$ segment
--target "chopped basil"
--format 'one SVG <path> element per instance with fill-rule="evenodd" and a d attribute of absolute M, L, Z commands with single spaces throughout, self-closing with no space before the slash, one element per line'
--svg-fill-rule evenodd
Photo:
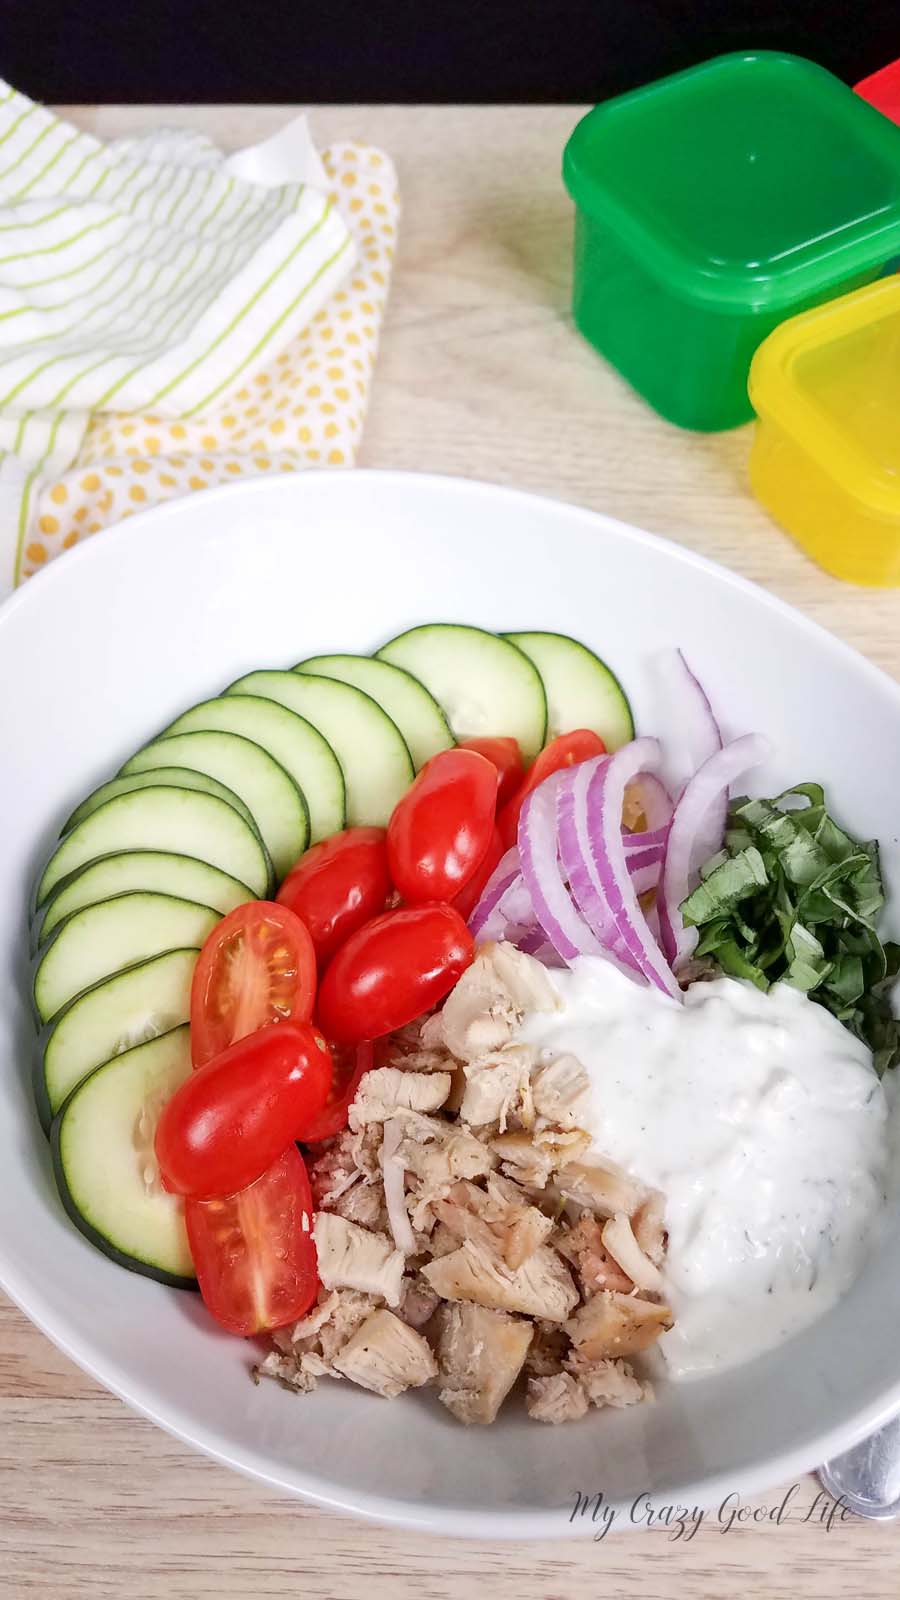
<path fill-rule="evenodd" d="M 798 988 L 828 1009 L 871 1049 L 878 1074 L 900 1062 L 900 1023 L 892 1014 L 889 989 L 900 972 L 900 945 L 879 939 L 876 923 L 885 901 L 876 842 L 856 842 L 828 815 L 822 786 L 802 783 L 771 800 L 739 798 L 730 805 L 725 848 L 702 867 L 699 884 L 680 907 L 685 923 L 698 928 L 697 958 L 711 959 L 724 973 L 750 981 L 763 990 L 779 980 Z"/>

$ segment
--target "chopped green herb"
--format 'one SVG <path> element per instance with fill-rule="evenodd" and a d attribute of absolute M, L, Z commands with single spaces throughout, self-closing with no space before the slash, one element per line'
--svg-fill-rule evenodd
<path fill-rule="evenodd" d="M 702 867 L 698 885 L 680 906 L 685 923 L 698 929 L 697 958 L 711 958 L 724 973 L 750 981 L 763 990 L 779 980 L 798 988 L 829 1010 L 871 1049 L 878 1074 L 900 1062 L 900 1023 L 892 1014 L 889 989 L 900 972 L 900 944 L 882 942 L 875 926 L 885 901 L 876 842 L 856 842 L 828 815 L 822 786 L 802 783 L 772 800 L 737 798 L 730 806 L 724 849 Z"/>

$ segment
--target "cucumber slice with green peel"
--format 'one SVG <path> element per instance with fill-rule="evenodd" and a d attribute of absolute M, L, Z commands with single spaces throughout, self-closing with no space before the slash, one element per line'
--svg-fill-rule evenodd
<path fill-rule="evenodd" d="M 251 888 L 209 864 L 189 857 L 151 850 L 133 850 L 103 857 L 89 864 L 58 885 L 35 920 L 32 931 L 33 946 L 44 945 L 60 923 L 74 912 L 122 894 L 143 890 L 173 896 L 211 907 L 221 915 L 254 898 Z"/>
<path fill-rule="evenodd" d="M 271 888 L 270 862 L 261 840 L 232 805 L 209 793 L 159 784 L 112 797 L 78 824 L 58 844 L 39 879 L 35 903 L 39 908 L 61 880 L 100 857 L 134 849 L 158 850 L 194 857 L 224 871 L 248 886 L 254 898 L 264 897 Z"/>
<path fill-rule="evenodd" d="M 156 1123 L 162 1106 L 191 1072 L 189 1028 L 179 1027 L 96 1068 L 70 1095 L 52 1124 L 51 1140 L 54 1174 L 65 1211 L 88 1240 L 118 1264 L 174 1287 L 195 1288 L 195 1278 L 185 1225 L 183 1201 L 162 1189 L 153 1147 Z"/>
<path fill-rule="evenodd" d="M 308 807 L 310 823 L 310 842 L 314 843 L 343 830 L 346 819 L 346 800 L 343 773 L 336 755 L 322 734 L 303 717 L 270 699 L 241 694 L 208 700 L 193 707 L 170 724 L 161 737 L 202 730 L 219 730 L 247 737 L 266 749 L 285 769 L 303 793 Z"/>
<path fill-rule="evenodd" d="M 478 628 L 452 624 L 421 625 L 397 636 L 376 652 L 376 658 L 402 668 L 421 681 L 442 708 L 456 737 L 461 740 L 474 737 L 511 736 L 517 740 L 526 763 L 532 761 L 544 744 L 547 719 L 546 699 L 540 674 L 527 656 L 509 641 Z"/>
<path fill-rule="evenodd" d="M 211 794 L 229 804 L 258 835 L 259 830 L 249 808 L 236 793 L 218 780 L 202 772 L 173 765 L 169 768 L 158 765 L 152 773 L 141 772 L 113 778 L 90 793 L 71 814 L 62 827 L 59 837 L 64 837 L 83 820 L 107 801 L 119 795 L 143 788 L 161 784 Z"/>
<path fill-rule="evenodd" d="M 71 1092 L 94 1068 L 189 1021 L 191 984 L 198 949 L 172 950 L 114 975 L 77 996 L 42 1033 L 35 1071 L 35 1091 L 40 1117 L 46 1131 Z"/>
<path fill-rule="evenodd" d="M 403 669 L 371 657 L 336 654 L 313 657 L 299 663 L 293 670 L 304 675 L 323 676 L 353 685 L 374 699 L 395 723 L 404 737 L 417 771 L 434 754 L 454 746 L 456 742 L 441 708 L 425 687 Z"/>
<path fill-rule="evenodd" d="M 514 644 L 533 661 L 543 680 L 548 704 L 547 741 L 563 733 L 585 728 L 592 730 L 603 739 L 609 751 L 614 751 L 634 738 L 634 725 L 630 705 L 620 683 L 607 665 L 584 645 L 567 636 L 541 631 L 505 633 L 504 638 Z"/>
<path fill-rule="evenodd" d="M 269 698 L 304 716 L 322 733 L 334 750 L 344 773 L 347 797 L 347 825 L 385 826 L 397 801 L 413 781 L 414 769 L 408 747 L 395 723 L 370 696 L 351 685 L 334 680 L 289 672 L 257 671 L 240 679 L 226 690 L 227 696 L 248 694 Z"/>
<path fill-rule="evenodd" d="M 200 947 L 221 918 L 216 910 L 168 895 L 140 891 L 122 895 L 76 911 L 60 924 L 38 958 L 33 981 L 34 1008 L 41 1023 L 47 1022 L 80 993 L 117 972 L 172 949 Z"/>
<path fill-rule="evenodd" d="M 121 769 L 122 775 L 180 767 L 202 772 L 227 785 L 248 807 L 270 854 L 277 877 L 282 879 L 309 845 L 309 817 L 305 798 L 284 768 L 260 745 L 243 736 L 220 731 L 197 731 L 157 739 L 137 752 Z"/>

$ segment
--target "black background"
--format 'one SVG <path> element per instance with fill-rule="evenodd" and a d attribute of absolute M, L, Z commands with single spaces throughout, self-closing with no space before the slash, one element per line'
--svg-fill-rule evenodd
<path fill-rule="evenodd" d="M 622 0 L 327 0 L 67 0 L 0 0 L 0 72 L 22 91 L 51 102 L 88 102 L 591 102 L 723 51 L 748 47 L 787 49 L 813 58 L 851 83 L 900 55 L 900 0 Z"/>

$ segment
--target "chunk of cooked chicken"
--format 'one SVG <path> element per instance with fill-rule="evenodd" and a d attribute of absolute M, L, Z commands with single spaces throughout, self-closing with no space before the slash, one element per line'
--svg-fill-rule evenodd
<path fill-rule="evenodd" d="M 372 1068 L 364 1074 L 349 1112 L 349 1126 L 354 1132 L 366 1124 L 387 1121 L 399 1110 L 411 1110 L 423 1113 L 435 1112 L 445 1103 L 451 1087 L 451 1078 L 448 1072 L 419 1072 L 396 1067 Z"/>
<path fill-rule="evenodd" d="M 449 1122 L 408 1113 L 399 1113 L 397 1119 L 403 1123 L 405 1135 L 396 1154 L 406 1170 L 419 1180 L 411 1212 L 411 1222 L 416 1229 L 425 1226 L 431 1202 L 444 1195 L 459 1178 L 472 1179 L 486 1175 L 496 1166 L 496 1157 L 489 1147 L 465 1129 Z"/>
<path fill-rule="evenodd" d="M 583 1127 L 590 1111 L 590 1081 L 583 1064 L 572 1054 L 562 1054 L 538 1070 L 533 1079 L 532 1088 L 535 1112 L 549 1122 L 563 1128 Z"/>
<path fill-rule="evenodd" d="M 505 1131 L 508 1119 L 514 1116 L 523 1126 L 530 1127 L 535 1119 L 531 1091 L 531 1075 L 537 1053 L 528 1045 L 508 1044 L 500 1050 L 486 1054 L 465 1065 L 465 1090 L 460 1108 L 462 1120 L 476 1127 L 499 1122 L 501 1132 Z"/>
<path fill-rule="evenodd" d="M 531 1189 L 541 1190 L 545 1188 L 553 1171 L 552 1152 L 536 1145 L 530 1133 L 520 1129 L 500 1134 L 490 1140 L 490 1148 L 500 1160 L 502 1170 L 507 1176 Z"/>
<path fill-rule="evenodd" d="M 588 1397 L 578 1381 L 568 1373 L 561 1372 L 548 1376 L 533 1376 L 528 1379 L 526 1406 L 529 1415 L 532 1419 L 551 1424 L 558 1424 L 583 1417 L 588 1409 Z"/>
<path fill-rule="evenodd" d="M 428 1343 L 415 1329 L 388 1310 L 380 1309 L 372 1313 L 360 1326 L 335 1357 L 333 1364 L 337 1371 L 355 1383 L 384 1397 L 393 1398 L 409 1387 L 419 1387 L 437 1375 L 437 1364 Z"/>
<path fill-rule="evenodd" d="M 559 1009 L 560 1001 L 542 964 L 507 944 L 487 943 L 480 948 L 474 961 L 451 992 L 440 1014 L 443 1043 L 461 1061 L 473 1061 L 509 1042 L 526 1012 L 541 1012 Z"/>
<path fill-rule="evenodd" d="M 528 1202 L 522 1191 L 512 1183 L 491 1173 L 484 1191 L 471 1182 L 460 1182 L 454 1185 L 446 1199 L 432 1204 L 435 1215 L 460 1240 L 468 1238 L 483 1245 L 489 1252 L 499 1254 L 508 1267 L 516 1269 L 548 1238 L 553 1229 L 554 1221 Z"/>
<path fill-rule="evenodd" d="M 389 1306 L 397 1304 L 406 1259 L 385 1234 L 369 1231 L 332 1213 L 319 1212 L 315 1218 L 314 1231 L 320 1280 L 325 1288 L 349 1287 L 364 1292 L 383 1296 Z"/>
<path fill-rule="evenodd" d="M 261 1377 L 270 1377 L 279 1382 L 283 1387 L 293 1389 L 302 1393 L 308 1393 L 316 1389 L 316 1376 L 303 1370 L 297 1361 L 273 1348 L 266 1355 L 252 1370 L 253 1380 L 258 1383 Z"/>
<path fill-rule="evenodd" d="M 566 1266 L 549 1246 L 540 1246 L 515 1270 L 509 1269 L 498 1256 L 470 1240 L 465 1240 L 458 1249 L 427 1264 L 421 1272 L 434 1290 L 444 1299 L 469 1301 L 490 1307 L 537 1317 L 553 1322 L 564 1322 L 578 1301 L 578 1292 Z"/>
<path fill-rule="evenodd" d="M 575 1265 L 583 1295 L 587 1300 L 602 1288 L 628 1293 L 633 1286 L 631 1280 L 607 1251 L 603 1242 L 603 1229 L 605 1224 L 590 1211 L 583 1211 L 575 1225 L 561 1230 L 554 1241 L 557 1249 Z"/>
<path fill-rule="evenodd" d="M 556 1187 L 562 1196 L 594 1211 L 604 1217 L 610 1217 L 620 1211 L 630 1216 L 642 1201 L 646 1192 L 634 1179 L 611 1163 L 596 1164 L 570 1160 L 561 1165 L 556 1182 Z"/>
<path fill-rule="evenodd" d="M 629 1217 L 622 1211 L 605 1222 L 602 1229 L 602 1241 L 603 1247 L 637 1288 L 659 1294 L 664 1288 L 664 1280 L 659 1268 L 644 1254 L 634 1234 Z"/>
<path fill-rule="evenodd" d="M 657 1266 L 662 1262 L 665 1253 L 666 1235 L 664 1222 L 665 1202 L 664 1196 L 657 1190 L 652 1190 L 631 1217 L 632 1226 L 637 1243 L 646 1256 Z"/>
<path fill-rule="evenodd" d="M 674 1325 L 670 1307 L 633 1295 L 628 1295 L 614 1291 L 601 1291 L 580 1307 L 565 1327 L 579 1356 L 590 1361 L 608 1357 L 616 1358 L 636 1353 L 651 1346 L 662 1333 Z"/>
<path fill-rule="evenodd" d="M 346 1190 L 331 1203 L 329 1209 L 348 1221 L 356 1223 L 368 1229 L 381 1230 L 386 1217 L 384 1206 L 384 1192 L 382 1184 L 361 1180 Z"/>
<path fill-rule="evenodd" d="M 529 1374 L 536 1376 L 549 1376 L 562 1370 L 570 1348 L 568 1335 L 560 1325 L 549 1323 L 536 1319 L 534 1325 L 534 1333 L 525 1364 Z"/>
<path fill-rule="evenodd" d="M 651 1384 L 637 1380 L 629 1363 L 619 1359 L 602 1359 L 591 1363 L 576 1356 L 566 1363 L 570 1373 L 578 1382 L 590 1403 L 598 1407 L 609 1406 L 616 1408 L 623 1408 L 652 1397 Z"/>
<path fill-rule="evenodd" d="M 439 1399 L 464 1424 L 488 1424 L 493 1422 L 502 1403 L 522 1369 L 532 1337 L 532 1325 L 500 1311 L 473 1304 L 450 1304 L 441 1309 L 438 1354 L 441 1385 Z"/>
<path fill-rule="evenodd" d="M 412 1328 L 419 1329 L 429 1322 L 440 1303 L 439 1297 L 419 1275 L 411 1276 L 407 1275 L 403 1280 L 400 1301 L 395 1313 Z"/>

